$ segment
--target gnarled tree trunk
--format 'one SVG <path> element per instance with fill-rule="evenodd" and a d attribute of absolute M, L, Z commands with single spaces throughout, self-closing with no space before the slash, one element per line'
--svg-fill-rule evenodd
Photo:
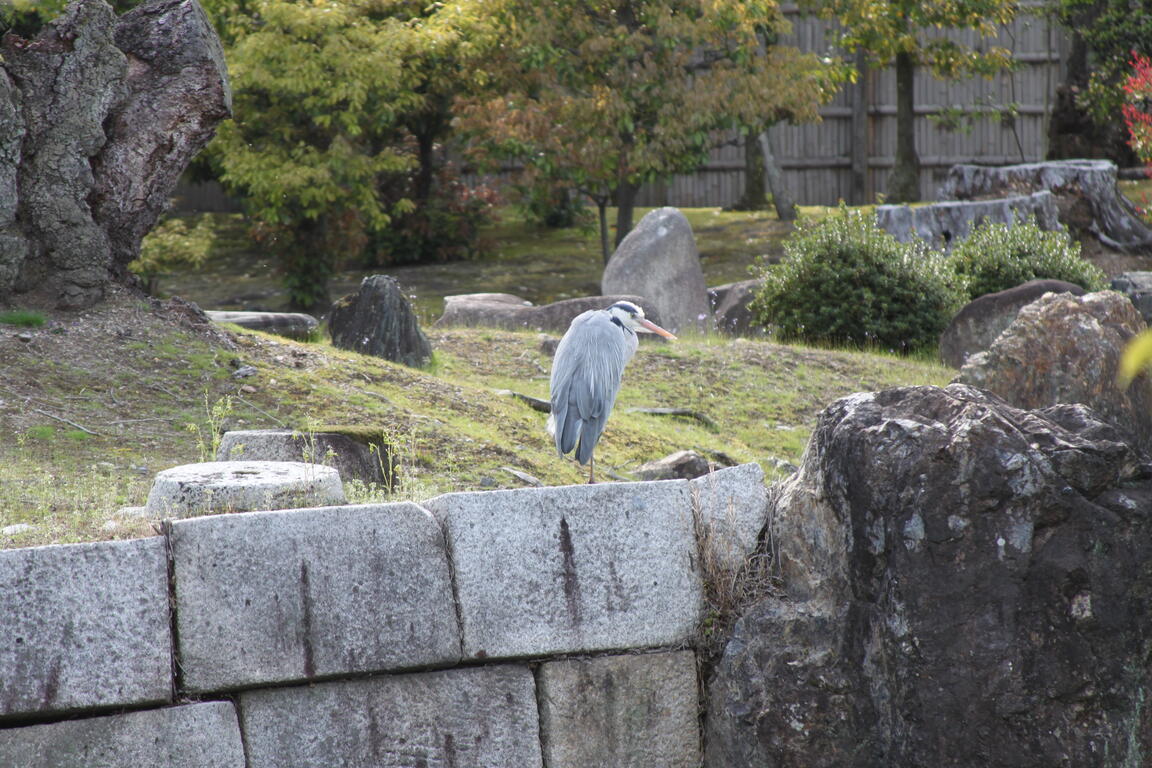
<path fill-rule="evenodd" d="M 197 0 L 153 0 L 117 18 L 105 0 L 74 0 L 61 17 L 47 25 L 33 41 L 8 34 L 0 43 L 0 301 L 47 307 L 82 308 L 100 301 L 111 284 L 128 280 L 127 265 L 138 256 L 141 239 L 156 222 L 181 171 L 212 136 L 219 121 L 230 115 L 231 98 L 221 44 Z"/>

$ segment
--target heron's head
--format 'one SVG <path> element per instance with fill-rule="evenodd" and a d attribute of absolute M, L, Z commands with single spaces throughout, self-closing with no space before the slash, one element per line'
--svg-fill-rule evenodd
<path fill-rule="evenodd" d="M 643 310 L 637 305 L 628 301 L 618 301 L 607 310 L 611 317 L 625 328 L 629 328 L 635 332 L 654 333 L 669 339 L 677 339 L 675 335 L 646 319 Z"/>

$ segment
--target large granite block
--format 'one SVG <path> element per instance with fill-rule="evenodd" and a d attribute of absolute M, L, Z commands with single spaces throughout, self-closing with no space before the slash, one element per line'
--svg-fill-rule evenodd
<path fill-rule="evenodd" d="M 165 544 L 161 537 L 135 540 L 41 547 L 0 551 L 0 718 L 165 702 L 171 699 L 172 649 Z"/>
<path fill-rule="evenodd" d="M 443 523 L 453 563 L 467 656 L 476 658 L 539 656 L 556 653 L 673 645 L 691 637 L 702 612 L 702 587 L 697 565 L 691 501 L 685 480 L 654 483 L 627 483 L 449 494 L 424 503 Z"/>
<path fill-rule="evenodd" d="M 208 702 L 189 705 L 33 726 L 0 731 L 0 765 L 24 768 L 245 768 L 245 758 L 234 706 L 229 702 Z"/>
<path fill-rule="evenodd" d="M 427 511 L 412 503 L 246 513 L 181 520 L 171 525 L 179 648 L 184 688 L 193 691 L 223 690 L 262 684 L 457 662 L 460 658 L 460 637 L 442 531 Z"/>
<path fill-rule="evenodd" d="M 534 684 L 530 670 L 523 666 L 493 666 L 467 668 L 245 692 L 239 697 L 250 768 L 311 768 L 336 765 L 346 768 L 408 768 L 416 766 L 452 766 L 456 768 L 534 768 L 542 765 Z"/>
<path fill-rule="evenodd" d="M 767 518 L 767 490 L 763 481 L 763 471 L 759 464 L 751 463 L 719 470 L 689 481 L 689 490 L 697 516 L 697 529 L 706 575 L 722 578 L 739 570 L 754 551 Z M 717 568 L 719 573 L 707 573 Z"/>
<path fill-rule="evenodd" d="M 670 653 L 637 654 L 544 662 L 538 674 L 541 729 L 545 762 L 551 768 L 697 768 L 701 760 L 698 690 L 695 655 L 690 650 Z"/>

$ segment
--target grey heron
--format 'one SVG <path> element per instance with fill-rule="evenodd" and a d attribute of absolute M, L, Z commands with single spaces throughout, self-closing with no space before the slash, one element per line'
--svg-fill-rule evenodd
<path fill-rule="evenodd" d="M 676 339 L 673 334 L 645 318 L 643 310 L 633 302 L 619 301 L 605 310 L 588 310 L 574 318 L 556 349 L 550 380 L 551 415 L 548 421 L 548 432 L 554 436 L 556 447 L 561 456 L 574 451 L 579 464 L 589 464 L 589 484 L 594 482 L 593 451 L 603 431 L 619 390 L 624 369 L 638 347 L 637 332 L 654 333 L 669 339 Z"/>

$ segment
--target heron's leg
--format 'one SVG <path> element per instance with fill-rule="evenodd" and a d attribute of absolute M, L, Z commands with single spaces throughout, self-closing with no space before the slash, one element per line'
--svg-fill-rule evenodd
<path fill-rule="evenodd" d="M 595 484 L 594 475 L 594 457 L 589 457 L 589 477 L 588 484 Z"/>

